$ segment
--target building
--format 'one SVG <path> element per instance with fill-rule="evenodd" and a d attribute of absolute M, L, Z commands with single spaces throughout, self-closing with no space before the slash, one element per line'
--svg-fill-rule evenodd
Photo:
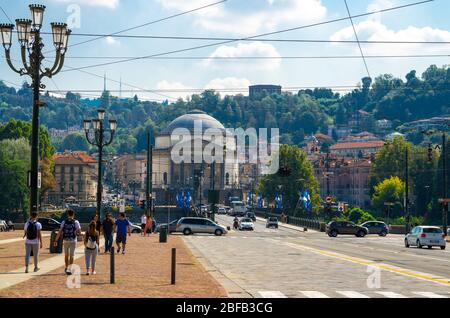
<path fill-rule="evenodd" d="M 141 154 L 125 154 L 114 159 L 111 164 L 111 175 L 114 182 L 114 190 L 124 191 L 130 194 L 138 193 L 142 198 L 142 194 L 145 190 L 145 183 L 147 167 L 147 156 L 145 152 Z"/>
<path fill-rule="evenodd" d="M 206 129 L 214 129 L 225 136 L 225 127 L 214 118 L 199 110 L 194 110 L 175 119 L 161 133 L 156 135 L 152 163 L 153 172 L 152 177 L 152 182 L 157 204 L 163 204 L 168 202 L 175 203 L 175 194 L 183 190 L 190 191 L 193 198 L 197 203 L 201 196 L 203 204 L 207 202 L 208 190 L 212 189 L 219 190 L 221 203 L 233 194 L 234 185 L 239 183 L 239 165 L 235 159 L 224 162 L 208 163 L 202 160 L 205 147 L 211 143 L 204 135 Z M 174 162 L 172 152 L 175 146 L 179 149 L 181 145 L 191 150 L 191 159 Z M 226 153 L 236 159 L 236 141 L 234 137 L 226 137 Z M 174 131 L 180 132 L 182 128 L 181 139 L 174 138 Z M 200 135 L 193 135 L 197 127 L 201 127 Z M 180 145 L 180 140 L 186 140 L 190 141 Z M 202 148 L 195 147 L 198 142 Z M 193 158 L 201 158 L 196 160 Z M 218 146 L 223 147 L 223 144 Z"/>
<path fill-rule="evenodd" d="M 365 157 L 369 155 L 375 154 L 386 142 L 378 140 L 379 141 L 357 142 L 340 142 L 330 147 L 330 152 L 336 155 L 345 157 L 360 158 Z"/>
<path fill-rule="evenodd" d="M 282 87 L 277 85 L 254 85 L 249 87 L 249 97 L 252 98 L 256 97 L 265 91 L 268 95 L 277 94 L 281 95 L 281 91 Z"/>
<path fill-rule="evenodd" d="M 96 200 L 97 183 L 97 161 L 86 153 L 84 152 L 63 152 L 54 155 L 55 168 L 54 172 L 56 181 L 56 187 L 48 192 L 47 202 L 51 204 L 61 205 L 69 198 L 73 201 L 81 202 L 94 201 Z"/>
<path fill-rule="evenodd" d="M 314 159 L 312 163 L 315 175 L 320 184 L 320 190 L 323 198 L 329 194 L 340 202 L 346 202 L 352 206 L 369 207 L 371 203 L 369 181 L 369 177 L 372 161 L 370 158 L 355 158 L 343 157 L 331 154 L 327 157 L 324 153 Z"/>

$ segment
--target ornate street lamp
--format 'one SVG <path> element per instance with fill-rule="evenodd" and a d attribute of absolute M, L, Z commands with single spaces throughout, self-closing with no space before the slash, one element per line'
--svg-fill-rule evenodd
<path fill-rule="evenodd" d="M 103 190 L 102 181 L 102 166 L 103 148 L 111 144 L 113 141 L 114 136 L 117 129 L 117 121 L 113 119 L 109 120 L 109 129 L 105 129 L 103 123 L 105 119 L 105 110 L 99 108 L 98 113 L 98 118 L 91 120 L 84 120 L 84 125 L 83 125 L 85 132 L 87 141 L 92 145 L 98 147 L 98 173 L 97 198 L 97 214 L 100 220 L 101 218 L 101 214 L 102 194 Z"/>
<path fill-rule="evenodd" d="M 33 4 L 29 5 L 32 19 L 17 19 L 16 22 L 17 35 L 21 50 L 21 59 L 22 65 L 17 68 L 13 65 L 11 58 L 12 35 L 15 26 L 12 24 L 0 24 L 1 41 L 5 51 L 5 55 L 7 63 L 12 70 L 22 76 L 30 76 L 32 80 L 33 94 L 33 102 L 31 150 L 31 169 L 29 173 L 30 199 L 30 212 L 38 212 L 39 208 L 38 191 L 39 151 L 39 108 L 45 105 L 40 102 L 40 90 L 45 89 L 45 85 L 41 84 L 41 80 L 45 77 L 51 78 L 59 72 L 63 67 L 65 54 L 67 50 L 69 36 L 71 32 L 64 23 L 52 23 L 52 29 L 56 51 L 56 58 L 52 68 L 48 68 L 42 69 L 41 65 L 44 58 L 42 51 L 44 47 L 40 33 L 43 22 L 43 18 L 45 9 L 43 5 Z"/>

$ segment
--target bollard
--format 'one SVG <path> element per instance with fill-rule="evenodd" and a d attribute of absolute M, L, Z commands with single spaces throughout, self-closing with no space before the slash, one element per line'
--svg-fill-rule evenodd
<path fill-rule="evenodd" d="M 115 284 L 115 251 L 114 247 L 111 247 L 110 254 L 110 284 Z"/>
<path fill-rule="evenodd" d="M 174 248 L 172 249 L 171 270 L 171 284 L 174 285 L 175 285 L 176 281 L 176 248 Z"/>

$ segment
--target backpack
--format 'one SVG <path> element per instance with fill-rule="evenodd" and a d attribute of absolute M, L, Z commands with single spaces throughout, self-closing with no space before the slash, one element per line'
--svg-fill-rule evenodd
<path fill-rule="evenodd" d="M 90 250 L 95 250 L 97 247 L 96 236 L 90 235 L 89 236 L 86 244 L 86 248 Z"/>
<path fill-rule="evenodd" d="M 33 240 L 37 239 L 38 235 L 37 222 L 33 221 L 29 221 L 28 224 L 26 234 L 27 239 L 29 240 Z"/>
<path fill-rule="evenodd" d="M 71 219 L 68 219 L 64 221 L 63 232 L 63 239 L 66 240 L 72 240 L 76 239 L 76 231 L 75 220 Z"/>

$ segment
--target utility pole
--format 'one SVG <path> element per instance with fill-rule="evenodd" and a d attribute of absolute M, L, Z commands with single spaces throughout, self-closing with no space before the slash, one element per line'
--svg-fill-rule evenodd
<path fill-rule="evenodd" d="M 447 194 L 448 194 L 447 189 L 448 186 L 447 181 L 447 165 L 446 160 L 447 162 L 446 141 L 446 134 L 444 133 L 442 137 L 443 143 L 442 149 L 443 165 L 443 198 L 444 200 L 442 210 L 443 208 L 443 231 L 445 235 L 447 235 L 448 213 L 448 201 L 445 201 L 448 199 Z"/>
<path fill-rule="evenodd" d="M 409 153 L 408 148 L 406 148 L 405 157 L 405 203 L 406 226 L 405 229 L 406 233 L 404 234 L 408 234 L 410 231 L 410 224 L 409 203 L 409 162 L 408 164 L 409 158 Z"/>
<path fill-rule="evenodd" d="M 147 137 L 147 168 L 146 173 L 147 171 L 146 180 L 146 208 L 148 216 L 153 214 L 153 202 L 152 173 L 153 175 L 152 167 L 153 147 L 151 143 L 151 139 L 150 132 L 148 132 Z"/>

